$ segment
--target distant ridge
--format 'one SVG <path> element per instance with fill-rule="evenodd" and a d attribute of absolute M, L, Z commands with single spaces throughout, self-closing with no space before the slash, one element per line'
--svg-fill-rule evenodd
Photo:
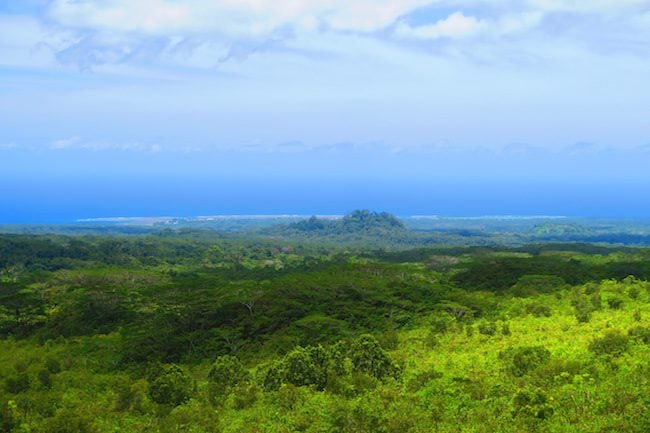
<path fill-rule="evenodd" d="M 314 216 L 308 219 L 289 224 L 286 229 L 290 231 L 313 232 L 322 235 L 337 235 L 354 233 L 373 234 L 383 234 L 389 232 L 403 232 L 408 230 L 404 222 L 394 215 L 387 212 L 375 212 L 367 210 L 356 210 L 339 219 L 332 219 L 328 220 Z"/>

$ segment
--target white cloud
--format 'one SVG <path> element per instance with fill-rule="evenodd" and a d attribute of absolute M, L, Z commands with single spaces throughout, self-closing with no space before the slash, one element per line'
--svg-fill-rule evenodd
<path fill-rule="evenodd" d="M 208 32 L 236 36 L 257 36 L 266 34 L 286 25 L 305 30 L 312 30 L 322 25 L 339 30 L 370 32 L 384 28 L 394 23 L 397 18 L 418 8 L 432 3 L 432 0 L 313 0 L 309 1 L 291 0 L 188 0 L 182 1 L 160 0 L 105 0 L 101 1 L 81 0 L 55 0 L 50 10 L 50 15 L 59 22 L 67 26 L 96 28 L 124 32 L 139 32 L 162 35 L 197 32 L 202 33 Z"/>
<path fill-rule="evenodd" d="M 11 66 L 27 66 L 42 67 L 53 63 L 53 54 L 58 50 L 74 42 L 72 33 L 64 30 L 48 28 L 34 17 L 26 16 L 6 16 L 0 15 L 0 65 Z"/>
<path fill-rule="evenodd" d="M 433 24 L 413 27 L 403 22 L 398 25 L 395 31 L 396 35 L 403 38 L 427 39 L 450 38 L 454 39 L 463 38 L 477 34 L 485 24 L 485 23 L 471 16 L 466 16 L 461 12 L 455 12 L 444 19 L 440 20 Z"/>
<path fill-rule="evenodd" d="M 70 150 L 106 151 L 112 150 L 115 151 L 125 151 L 146 152 L 157 153 L 163 150 L 161 146 L 157 143 L 151 144 L 135 141 L 118 142 L 108 141 L 84 140 L 78 137 L 70 137 L 57 140 L 49 144 L 48 148 L 55 151 Z"/>
<path fill-rule="evenodd" d="M 79 144 L 80 140 L 78 137 L 70 137 L 68 138 L 60 139 L 50 143 L 49 148 L 52 150 L 62 150 L 72 148 Z"/>
<path fill-rule="evenodd" d="M 497 18 L 487 19 L 478 19 L 472 16 L 467 16 L 458 11 L 432 24 L 414 27 L 403 21 L 395 28 L 395 35 L 400 38 L 409 39 L 464 39 L 472 37 L 495 38 L 525 32 L 537 27 L 541 22 L 544 15 L 540 12 L 529 12 L 505 14 Z"/>
<path fill-rule="evenodd" d="M 617 11 L 623 11 L 638 8 L 648 8 L 648 0 L 529 0 L 526 2 L 530 7 L 539 11 L 552 12 L 566 12 L 589 13 L 609 13 Z"/>
<path fill-rule="evenodd" d="M 15 143 L 11 142 L 7 143 L 0 143 L 0 151 L 7 150 L 11 150 L 16 148 L 17 146 Z"/>

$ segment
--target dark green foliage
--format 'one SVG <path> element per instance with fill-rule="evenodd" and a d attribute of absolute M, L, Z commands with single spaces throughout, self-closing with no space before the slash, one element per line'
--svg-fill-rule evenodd
<path fill-rule="evenodd" d="M 650 328 L 642 326 L 638 326 L 631 328 L 628 332 L 628 336 L 632 339 L 637 340 L 646 344 L 650 344 Z"/>
<path fill-rule="evenodd" d="M 0 421 L 0 432 L 12 432 L 19 423 L 19 417 L 17 409 L 15 402 L 7 403 L 1 400 L 0 401 Z"/>
<path fill-rule="evenodd" d="M 354 371 L 368 374 L 377 378 L 381 379 L 387 376 L 393 376 L 399 373 L 399 369 L 391 359 L 389 355 L 382 349 L 378 342 L 372 335 L 367 334 L 359 337 L 352 342 L 348 352 Z"/>
<path fill-rule="evenodd" d="M 593 304 L 590 299 L 583 295 L 578 294 L 571 302 L 575 312 L 575 316 L 579 323 L 586 323 L 590 321 L 592 313 L 595 309 Z"/>
<path fill-rule="evenodd" d="M 55 374 L 59 373 L 62 370 L 60 361 L 57 359 L 52 357 L 48 357 L 45 362 L 45 367 L 50 373 Z"/>
<path fill-rule="evenodd" d="M 591 310 L 589 309 L 579 308 L 581 309 L 576 309 L 575 314 L 575 316 L 578 322 L 583 323 L 587 323 L 590 321 L 591 317 Z"/>
<path fill-rule="evenodd" d="M 396 350 L 399 345 L 399 338 L 398 333 L 396 329 L 389 329 L 380 335 L 378 339 L 382 347 L 388 350 Z"/>
<path fill-rule="evenodd" d="M 496 323 L 492 322 L 483 322 L 478 325 L 478 330 L 480 334 L 484 335 L 491 336 L 495 335 L 497 331 L 497 327 Z"/>
<path fill-rule="evenodd" d="M 283 360 L 284 376 L 284 382 L 297 386 L 312 386 L 318 389 L 323 389 L 327 383 L 327 376 L 328 354 L 322 346 L 309 346 L 305 347 L 298 347 L 286 355 Z"/>
<path fill-rule="evenodd" d="M 432 331 L 428 331 L 424 339 L 424 343 L 425 345 L 428 349 L 432 349 L 438 346 L 439 342 L 438 335 L 436 332 Z"/>
<path fill-rule="evenodd" d="M 524 346 L 522 347 L 510 348 L 500 354 L 500 357 L 508 362 L 507 368 L 509 372 L 515 376 L 520 377 L 525 375 L 548 362 L 550 359 L 550 353 L 544 346 Z"/>
<path fill-rule="evenodd" d="M 444 316 L 435 316 L 431 322 L 431 328 L 432 332 L 441 334 L 446 332 L 450 330 L 451 324 L 449 318 Z"/>
<path fill-rule="evenodd" d="M 192 380 L 180 367 L 173 365 L 160 366 L 152 373 L 148 393 L 151 400 L 157 403 L 166 405 L 177 406 L 183 403 L 189 399 L 193 391 L 193 385 Z"/>
<path fill-rule="evenodd" d="M 213 364 L 208 375 L 209 391 L 211 398 L 215 401 L 225 396 L 229 390 L 242 382 L 249 380 L 250 376 L 249 372 L 235 356 L 229 355 L 224 355 L 217 358 Z"/>
<path fill-rule="evenodd" d="M 291 384 L 283 384 L 278 390 L 277 394 L 278 404 L 283 410 L 288 411 L 295 409 L 298 406 L 304 401 L 306 397 L 303 389 L 302 389 Z"/>
<path fill-rule="evenodd" d="M 163 418 L 159 419 L 159 430 L 154 431 L 164 433 L 220 433 L 218 413 L 211 407 L 195 400 L 191 400 L 185 404 L 175 407 Z"/>
<path fill-rule="evenodd" d="M 94 427 L 89 414 L 85 413 L 80 409 L 62 409 L 57 412 L 55 416 L 50 418 L 45 421 L 43 431 L 49 433 L 93 433 L 97 431 Z"/>
<path fill-rule="evenodd" d="M 129 380 L 125 380 L 123 379 L 118 382 L 115 387 L 116 397 L 115 410 L 120 411 L 125 411 L 129 410 L 137 412 L 143 412 L 145 404 L 147 387 L 147 383 L 143 380 L 133 383 Z"/>
<path fill-rule="evenodd" d="M 514 409 L 513 414 L 515 416 L 522 416 L 534 418 L 542 420 L 550 418 L 554 412 L 554 408 L 550 403 L 547 394 L 542 389 L 536 388 L 538 389 L 523 389 L 517 392 L 513 400 Z"/>
<path fill-rule="evenodd" d="M 265 371 L 263 377 L 263 386 L 266 391 L 275 391 L 280 388 L 284 381 L 284 364 L 280 361 L 274 361 L 265 367 Z"/>
<path fill-rule="evenodd" d="M 264 387 L 268 390 L 278 390 L 282 384 L 290 384 L 296 386 L 311 386 L 322 391 L 326 385 L 328 380 L 328 373 L 329 355 L 325 349 L 320 345 L 318 346 L 296 347 L 284 357 L 281 361 L 272 363 L 267 369 L 264 378 Z"/>
<path fill-rule="evenodd" d="M 548 293 L 559 290 L 565 285 L 565 281 L 560 277 L 553 275 L 523 275 L 518 280 L 510 289 L 514 296 L 525 297 L 529 297 L 541 293 Z"/>
<path fill-rule="evenodd" d="M 38 371 L 37 376 L 38 380 L 41 385 L 42 386 L 47 389 L 51 388 L 52 384 L 52 382 L 51 373 L 46 369 L 42 369 Z"/>
<path fill-rule="evenodd" d="M 623 299 L 616 297 L 611 298 L 607 299 L 607 303 L 610 309 L 621 309 L 624 303 Z"/>
<path fill-rule="evenodd" d="M 594 311 L 599 310 L 601 309 L 602 305 L 602 301 L 600 293 L 601 292 L 595 291 L 589 297 L 590 302 Z"/>
<path fill-rule="evenodd" d="M 28 374 L 24 372 L 19 372 L 5 379 L 5 385 L 4 387 L 7 392 L 15 394 L 21 393 L 29 389 L 31 381 Z"/>
<path fill-rule="evenodd" d="M 290 224 L 286 227 L 287 232 L 292 230 L 330 236 L 357 233 L 363 235 L 373 235 L 392 234 L 392 232 L 406 232 L 406 228 L 403 222 L 391 214 L 384 212 L 379 213 L 366 210 L 357 210 L 347 215 L 339 220 L 325 220 L 314 217 L 306 220 Z"/>
<path fill-rule="evenodd" d="M 241 382 L 233 387 L 231 392 L 233 407 L 236 409 L 241 410 L 253 406 L 258 399 L 258 395 L 260 390 L 256 384 L 247 382 Z"/>
<path fill-rule="evenodd" d="M 431 370 L 420 373 L 413 377 L 409 378 L 406 382 L 406 386 L 410 391 L 414 392 L 420 389 L 426 385 L 430 382 L 442 378 L 443 374 L 435 370 Z"/>
<path fill-rule="evenodd" d="M 594 339 L 590 344 L 589 349 L 597 355 L 611 355 L 616 356 L 620 355 L 628 350 L 628 337 L 623 334 L 620 331 L 615 330 L 606 332 L 602 337 Z"/>
<path fill-rule="evenodd" d="M 535 316 L 536 317 L 550 317 L 552 314 L 551 308 L 549 306 L 539 303 L 534 303 L 526 306 L 526 312 Z"/>

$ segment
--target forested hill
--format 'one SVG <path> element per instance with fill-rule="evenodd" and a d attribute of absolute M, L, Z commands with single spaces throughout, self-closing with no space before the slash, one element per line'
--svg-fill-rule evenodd
<path fill-rule="evenodd" d="M 467 245 L 472 244 L 493 245 L 498 243 L 498 239 L 492 239 L 492 235 L 487 233 L 459 233 L 455 231 L 445 232 L 420 232 L 409 229 L 401 219 L 387 212 L 375 212 L 367 210 L 357 210 L 337 219 L 313 216 L 307 219 L 286 224 L 281 224 L 259 230 L 254 233 L 260 236 L 299 242 L 322 243 L 350 247 L 400 248 L 431 245 Z M 513 242 L 508 238 L 509 243 Z"/>
<path fill-rule="evenodd" d="M 357 210 L 337 220 L 316 218 L 315 216 L 308 219 L 286 225 L 282 229 L 289 232 L 303 232 L 312 233 L 320 235 L 340 235 L 353 234 L 376 235 L 383 235 L 390 234 L 405 235 L 408 231 L 404 223 L 398 217 L 386 212 L 373 212 L 366 210 Z"/>

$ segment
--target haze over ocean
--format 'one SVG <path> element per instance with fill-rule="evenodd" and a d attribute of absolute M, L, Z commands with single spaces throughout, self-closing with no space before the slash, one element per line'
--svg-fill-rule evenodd
<path fill-rule="evenodd" d="M 495 214 L 649 217 L 650 161 L 650 9 L 647 1 L 522 1 L 517 2 L 405 0 L 401 1 L 296 1 L 114 0 L 2 0 L 0 10 L 0 223 L 70 222 L 80 218 L 108 216 L 227 214 L 341 213 L 361 207 L 402 214 L 480 215 Z"/>

